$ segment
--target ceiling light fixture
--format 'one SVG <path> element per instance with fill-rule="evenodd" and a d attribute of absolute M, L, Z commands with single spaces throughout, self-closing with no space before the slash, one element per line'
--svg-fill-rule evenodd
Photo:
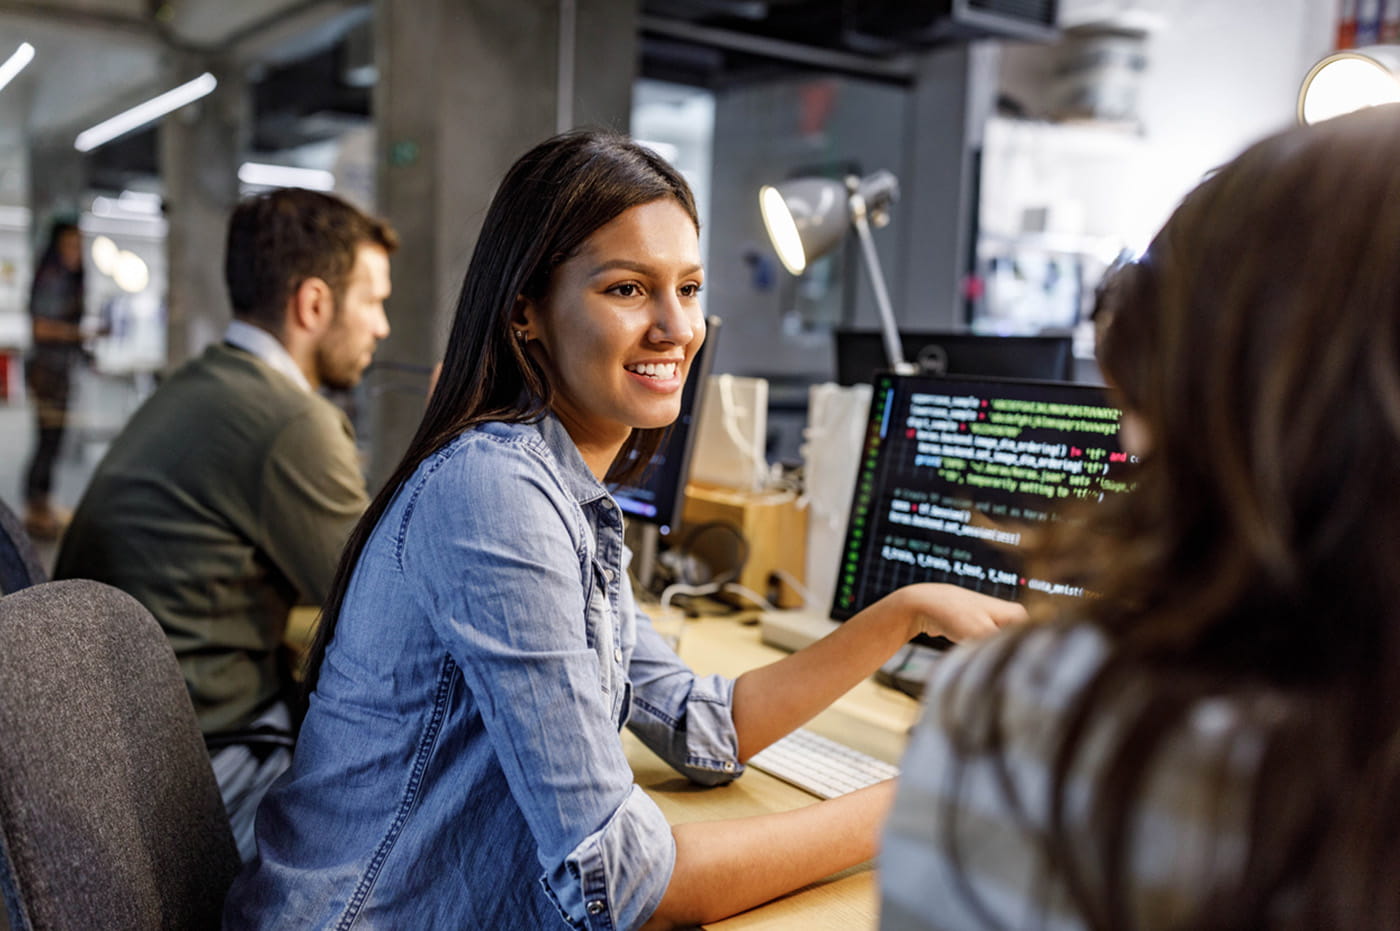
<path fill-rule="evenodd" d="M 238 173 L 239 180 L 248 185 L 268 187 L 297 187 L 320 191 L 330 191 L 334 189 L 335 178 L 332 172 L 324 170 L 250 162 L 245 162 L 240 167 Z"/>
<path fill-rule="evenodd" d="M 22 42 L 16 50 L 0 67 L 0 91 L 6 86 L 28 65 L 35 55 L 35 48 L 29 42 Z"/>
<path fill-rule="evenodd" d="M 80 133 L 75 139 L 74 146 L 79 152 L 88 152 L 127 133 L 153 122 L 171 112 L 211 93 L 217 87 L 217 79 L 210 73 L 206 72 L 198 77 L 175 88 L 108 119 Z"/>

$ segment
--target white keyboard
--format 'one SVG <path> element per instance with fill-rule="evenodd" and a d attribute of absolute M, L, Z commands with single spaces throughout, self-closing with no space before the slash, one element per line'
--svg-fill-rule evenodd
<path fill-rule="evenodd" d="M 805 729 L 798 729 L 753 756 L 748 764 L 823 799 L 829 799 L 899 775 L 897 767 Z"/>

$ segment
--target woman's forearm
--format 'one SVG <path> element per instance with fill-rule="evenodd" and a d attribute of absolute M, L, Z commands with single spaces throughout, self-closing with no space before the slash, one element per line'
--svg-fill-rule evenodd
<path fill-rule="evenodd" d="M 734 682 L 733 715 L 739 742 L 739 758 L 743 761 L 806 722 L 879 668 L 909 637 L 908 622 L 890 601 L 882 601 L 853 617 L 824 638 L 799 651 L 770 664 L 744 673 Z"/>
<path fill-rule="evenodd" d="M 676 860 L 672 878 L 658 908 L 644 927 L 649 930 L 685 927 L 737 914 L 875 856 L 879 832 L 893 800 L 894 782 L 888 781 L 836 798 L 791 811 L 732 820 L 675 825 Z"/>
<path fill-rule="evenodd" d="M 745 760 L 802 724 L 869 675 L 916 634 L 945 635 L 957 642 L 989 635 L 1004 625 L 1026 620 L 1023 606 L 945 584 L 922 583 L 902 587 L 855 615 L 822 640 L 779 661 L 746 673 L 735 682 L 733 709 L 740 758 Z"/>

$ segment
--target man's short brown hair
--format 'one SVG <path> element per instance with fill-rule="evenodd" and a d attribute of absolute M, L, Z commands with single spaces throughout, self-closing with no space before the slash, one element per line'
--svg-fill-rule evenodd
<path fill-rule="evenodd" d="M 287 300 L 306 279 L 315 277 L 325 281 L 338 301 L 344 292 L 360 246 L 368 242 L 393 253 L 399 238 L 388 222 L 368 215 L 336 196 L 304 189 L 285 187 L 243 199 L 230 216 L 226 246 L 225 277 L 234 315 L 281 334 Z"/>

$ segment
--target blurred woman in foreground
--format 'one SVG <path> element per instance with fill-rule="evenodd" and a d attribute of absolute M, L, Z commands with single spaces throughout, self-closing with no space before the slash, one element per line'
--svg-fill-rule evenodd
<path fill-rule="evenodd" d="M 1061 523 L 1040 548 L 1037 574 L 1076 578 L 1101 598 L 960 652 L 938 671 L 908 753 L 881 860 L 885 928 L 1372 928 L 1400 926 L 1397 825 L 1400 808 L 1400 317 L 1400 107 L 1389 106 L 1278 134 L 1248 149 L 1186 198 L 1139 261 L 1122 272 L 1102 298 L 1110 319 L 1100 345 L 1100 365 L 1136 430 L 1136 490 L 1100 508 L 1082 524 Z"/>

